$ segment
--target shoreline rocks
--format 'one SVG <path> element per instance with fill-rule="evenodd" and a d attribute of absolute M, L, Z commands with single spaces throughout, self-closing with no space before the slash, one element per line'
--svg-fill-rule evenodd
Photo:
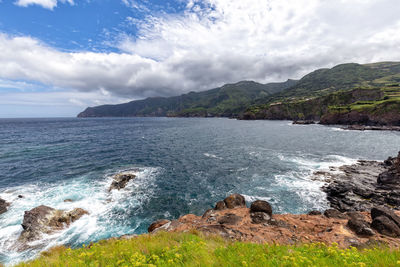
<path fill-rule="evenodd" d="M 324 215 L 319 212 L 310 212 L 310 214 L 273 214 L 271 205 L 267 201 L 255 200 L 248 209 L 240 200 L 237 206 L 231 208 L 217 209 L 218 205 L 213 209 L 209 209 L 201 216 L 190 214 L 185 215 L 176 220 L 160 220 L 153 223 L 149 228 L 149 233 L 155 233 L 159 231 L 176 232 L 199 231 L 206 235 L 218 235 L 229 240 L 263 243 L 271 243 L 292 245 L 302 243 L 322 242 L 328 244 L 335 242 L 342 248 L 346 248 L 350 246 L 367 247 L 377 244 L 385 244 L 391 247 L 400 247 L 400 240 L 395 230 L 397 226 L 396 222 L 400 223 L 400 218 L 395 211 L 376 209 L 371 212 L 343 212 L 333 209 L 326 210 Z M 241 200 L 240 195 L 235 194 L 225 198 Z"/>
<path fill-rule="evenodd" d="M 64 229 L 70 226 L 70 224 L 81 218 L 83 215 L 90 214 L 85 210 L 80 208 L 76 208 L 70 211 L 59 210 L 46 206 L 42 205 L 25 212 L 22 224 L 23 231 L 18 239 L 19 246 L 18 244 L 19 251 L 25 250 L 29 247 L 28 243 L 37 240 L 41 238 L 43 234 L 50 234 L 56 231 Z"/>
<path fill-rule="evenodd" d="M 0 214 L 1 214 L 5 213 L 8 209 L 8 205 L 9 206 L 11 205 L 3 199 L 0 198 Z"/>
<path fill-rule="evenodd" d="M 117 174 L 113 176 L 113 180 L 110 186 L 108 191 L 110 192 L 115 189 L 119 190 L 125 188 L 129 181 L 134 179 L 136 176 L 133 174 L 128 174 L 120 173 L 122 174 Z"/>
<path fill-rule="evenodd" d="M 352 165 L 347 165 L 332 169 L 331 172 L 324 173 L 320 172 L 313 174 L 316 176 L 322 176 L 327 179 L 327 184 L 321 188 L 327 193 L 327 198 L 332 208 L 342 211 L 368 211 L 377 206 L 393 207 L 400 210 L 400 154 L 396 157 L 391 157 L 383 162 L 371 161 L 365 161 L 361 160 Z"/>

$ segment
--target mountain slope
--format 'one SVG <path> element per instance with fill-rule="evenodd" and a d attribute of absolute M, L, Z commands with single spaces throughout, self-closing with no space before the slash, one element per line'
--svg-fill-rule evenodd
<path fill-rule="evenodd" d="M 80 117 L 120 117 L 143 116 L 222 116 L 229 117 L 236 116 L 243 111 L 257 99 L 266 97 L 295 85 L 296 81 L 292 80 L 281 83 L 262 84 L 251 81 L 244 81 L 233 84 L 227 84 L 221 87 L 201 92 L 192 92 L 178 96 L 170 97 L 156 97 L 133 101 L 127 103 L 115 105 L 106 105 L 88 108 L 77 116 Z"/>

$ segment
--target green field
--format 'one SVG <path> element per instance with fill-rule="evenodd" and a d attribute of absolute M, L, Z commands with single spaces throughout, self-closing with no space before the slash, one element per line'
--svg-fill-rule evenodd
<path fill-rule="evenodd" d="M 125 240 L 110 239 L 76 249 L 72 249 L 64 247 L 57 247 L 43 254 L 36 260 L 18 265 L 19 266 L 337 266 L 400 266 L 400 251 L 382 247 L 359 250 L 355 248 L 345 249 L 338 248 L 336 243 L 329 246 L 319 243 L 288 246 L 246 243 L 240 242 L 230 242 L 218 237 L 205 237 L 196 232 L 186 233 L 168 233 L 162 232 L 155 235 L 142 235 L 136 238 Z"/>

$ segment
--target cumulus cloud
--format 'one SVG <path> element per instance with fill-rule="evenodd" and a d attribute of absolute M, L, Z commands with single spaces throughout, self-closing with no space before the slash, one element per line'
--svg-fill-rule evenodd
<path fill-rule="evenodd" d="M 336 64 L 347 62 L 363 63 L 387 60 L 400 60 L 400 6 L 396 0 L 340 0 L 336 1 L 314 0 L 289 0 L 285 1 L 273 0 L 188 0 L 184 14 L 166 14 L 155 17 L 149 16 L 144 20 L 139 22 L 135 19 L 135 26 L 140 30 L 136 36 L 122 35 L 117 45 L 121 53 L 64 52 L 46 45 L 31 37 L 15 37 L 4 34 L 0 35 L 0 78 L 32 81 L 63 88 L 71 88 L 84 92 L 108 92 L 116 96 L 138 98 L 150 96 L 169 96 L 191 91 L 198 91 L 212 88 L 223 84 L 247 79 L 262 82 L 280 81 L 290 78 L 299 78 L 308 72 L 321 67 L 330 67 Z"/>
<path fill-rule="evenodd" d="M 26 7 L 30 5 L 38 5 L 48 9 L 52 10 L 57 6 L 58 2 L 65 3 L 69 3 L 70 5 L 74 5 L 74 1 L 72 0 L 18 0 L 14 3 L 19 6 Z"/>

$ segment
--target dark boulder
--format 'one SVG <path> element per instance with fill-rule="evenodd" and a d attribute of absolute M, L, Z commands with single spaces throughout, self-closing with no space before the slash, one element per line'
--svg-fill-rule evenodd
<path fill-rule="evenodd" d="M 4 200 L 0 198 L 0 214 L 5 213 L 8 209 L 9 203 Z"/>
<path fill-rule="evenodd" d="M 400 229 L 394 221 L 390 220 L 388 217 L 384 216 L 381 216 L 374 218 L 371 224 L 371 227 L 376 230 L 381 234 L 393 237 L 399 237 L 400 235 Z"/>
<path fill-rule="evenodd" d="M 385 166 L 389 167 L 388 168 L 388 169 L 380 174 L 379 175 L 377 180 L 378 184 L 385 185 L 389 185 L 394 184 L 399 185 L 400 183 L 400 151 L 398 155 L 398 156 L 394 158 L 389 157 L 388 159 L 384 161 Z"/>
<path fill-rule="evenodd" d="M 134 174 L 118 174 L 113 177 L 113 181 L 110 186 L 109 191 L 115 189 L 119 190 L 125 188 L 128 182 L 136 177 Z"/>
<path fill-rule="evenodd" d="M 335 209 L 327 209 L 326 211 L 325 209 L 324 215 L 329 218 L 343 219 L 347 219 L 348 217 L 347 215 Z"/>
<path fill-rule="evenodd" d="M 238 207 L 246 207 L 245 199 L 242 195 L 238 194 L 233 194 L 224 199 L 225 204 L 228 209 L 232 209 Z"/>
<path fill-rule="evenodd" d="M 261 200 L 257 200 L 253 202 L 250 207 L 250 211 L 251 213 L 258 212 L 262 212 L 266 213 L 270 216 L 272 216 L 272 208 L 270 204 L 266 201 Z"/>
<path fill-rule="evenodd" d="M 371 217 L 373 220 L 378 217 L 383 216 L 387 217 L 389 219 L 395 223 L 399 228 L 400 226 L 400 217 L 396 215 L 393 211 L 386 208 L 380 207 L 375 207 L 371 209 Z"/>
<path fill-rule="evenodd" d="M 317 215 L 322 215 L 321 211 L 313 210 L 309 212 L 308 211 L 308 215 L 316 216 Z"/>
<path fill-rule="evenodd" d="M 357 235 L 362 236 L 372 236 L 376 233 L 372 230 L 368 222 L 366 222 L 363 215 L 356 212 L 351 212 L 353 213 L 347 213 L 350 218 L 348 221 L 347 226 L 357 234 Z"/>
<path fill-rule="evenodd" d="M 217 210 L 221 210 L 226 209 L 226 205 L 224 201 L 218 201 L 216 204 L 215 208 L 213 209 Z"/>
<path fill-rule="evenodd" d="M 152 223 L 148 228 L 148 232 L 150 233 L 166 224 L 171 222 L 170 220 L 162 219 L 163 220 L 158 220 Z"/>
<path fill-rule="evenodd" d="M 242 220 L 242 218 L 241 217 L 234 214 L 231 214 L 229 213 L 225 215 L 218 219 L 218 223 L 221 224 L 235 225 L 236 224 Z"/>
<path fill-rule="evenodd" d="M 271 216 L 268 213 L 264 212 L 251 212 L 250 215 L 252 222 L 252 223 L 257 224 L 269 222 L 271 220 Z"/>

